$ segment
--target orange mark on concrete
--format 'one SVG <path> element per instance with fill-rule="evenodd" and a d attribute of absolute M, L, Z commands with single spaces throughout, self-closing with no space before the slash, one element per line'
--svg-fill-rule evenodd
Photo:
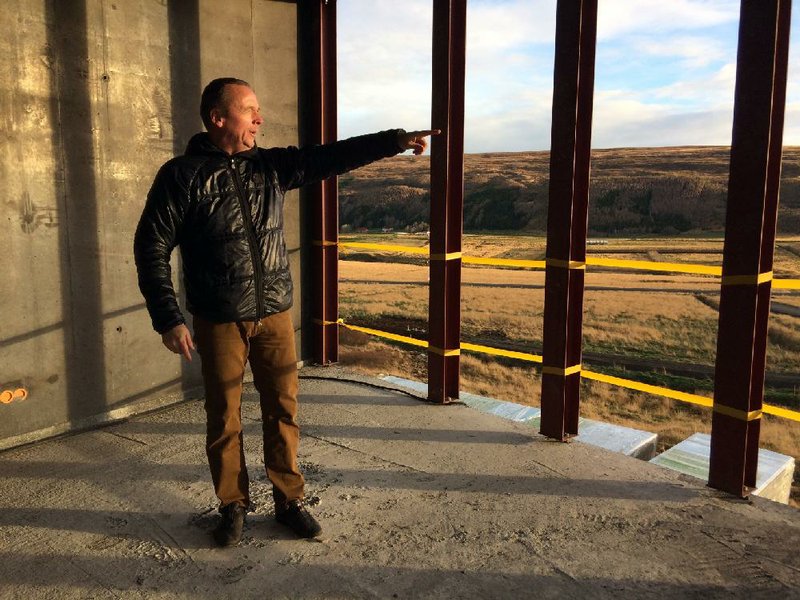
<path fill-rule="evenodd" d="M 18 388 L 14 390 L 3 390 L 0 394 L 0 404 L 9 404 L 12 402 L 25 400 L 28 396 L 28 391 L 23 388 Z"/>

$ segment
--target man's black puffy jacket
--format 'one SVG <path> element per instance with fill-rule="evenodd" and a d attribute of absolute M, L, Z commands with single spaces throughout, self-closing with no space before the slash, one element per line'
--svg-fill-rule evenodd
<path fill-rule="evenodd" d="M 156 176 L 135 234 L 134 248 L 139 285 L 156 331 L 162 333 L 184 322 L 172 284 L 169 260 L 174 246 L 180 246 L 188 306 L 191 313 L 213 322 L 255 321 L 265 316 L 287 310 L 292 304 L 292 285 L 283 231 L 284 192 L 398 153 L 397 129 L 318 146 L 263 149 L 256 148 L 230 156 L 215 146 L 204 132 L 196 135 L 189 142 L 186 153 L 167 162 Z"/>

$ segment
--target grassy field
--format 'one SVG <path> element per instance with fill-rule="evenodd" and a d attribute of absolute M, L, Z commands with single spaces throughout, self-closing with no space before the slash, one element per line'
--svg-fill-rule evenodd
<path fill-rule="evenodd" d="M 730 154 L 729 147 L 685 147 L 681 148 L 649 148 L 593 149 L 591 160 L 589 218 L 590 232 L 617 236 L 646 234 L 677 235 L 681 232 L 720 232 L 724 229 Z M 466 231 L 515 229 L 531 233 L 546 231 L 549 190 L 549 151 L 465 155 L 463 224 Z M 429 156 L 399 156 L 356 169 L 340 178 L 340 223 L 356 232 L 361 226 L 379 230 L 385 226 L 400 230 L 416 230 L 418 225 L 429 222 Z M 777 231 L 785 234 L 800 232 L 800 147 L 784 147 Z"/>
<path fill-rule="evenodd" d="M 587 268 L 584 313 L 584 364 L 593 370 L 713 397 L 712 376 L 716 346 L 719 280 L 714 277 Z M 344 249 L 340 266 L 340 312 L 345 321 L 427 339 L 428 269 L 423 256 Z M 462 276 L 462 341 L 519 349 L 540 354 L 544 303 L 544 271 L 464 265 Z M 657 432 L 663 449 L 697 432 L 710 432 L 710 410 L 597 382 L 583 381 L 581 415 L 591 418 Z M 461 363 L 462 390 L 530 405 L 540 404 L 540 369 L 534 364 L 463 352 Z M 589 256 L 716 265 L 721 264 L 722 240 L 717 237 L 700 238 L 607 239 L 605 244 L 589 246 Z M 426 357 L 418 349 L 386 342 L 359 333 L 342 330 L 342 363 L 369 373 L 391 374 L 426 381 Z M 772 314 L 768 336 L 768 375 L 800 376 L 800 316 Z M 509 235 L 465 235 L 463 249 L 465 256 L 542 260 L 545 252 L 544 237 Z M 760 445 L 800 459 L 800 423 L 764 416 Z M 783 237 L 778 240 L 774 270 L 777 278 L 800 278 L 800 237 Z M 341 242 L 355 241 L 423 247 L 428 243 L 425 235 L 384 235 L 343 236 Z M 709 374 L 696 376 L 676 375 L 663 369 L 626 368 L 624 364 L 644 360 L 659 361 L 676 365 L 707 366 Z M 766 388 L 766 402 L 800 409 L 800 386 L 784 385 Z M 775 289 L 772 301 L 800 307 L 800 292 Z M 618 364 L 593 364 L 589 357 L 613 356 Z"/>

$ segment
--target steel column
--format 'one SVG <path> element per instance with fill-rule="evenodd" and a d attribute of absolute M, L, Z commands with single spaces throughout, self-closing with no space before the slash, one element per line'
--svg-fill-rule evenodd
<path fill-rule="evenodd" d="M 313 187 L 313 252 L 315 269 L 314 330 L 314 359 L 319 364 L 328 364 L 338 361 L 338 263 L 338 178 L 331 177 Z M 315 76 L 314 102 L 318 120 L 314 127 L 314 143 L 329 143 L 337 140 L 337 88 L 336 53 L 336 0 L 318 0 L 319 31 L 317 59 L 314 66 Z"/>
<path fill-rule="evenodd" d="M 430 401 L 444 403 L 459 397 L 461 247 L 463 223 L 464 101 L 466 39 L 466 0 L 434 0 L 433 11 L 432 128 L 441 130 L 441 134 L 432 137 L 431 146 L 430 288 L 429 292 L 428 355 L 428 393 Z"/>
<path fill-rule="evenodd" d="M 597 0 L 559 0 L 557 5 L 556 38 L 547 239 L 541 412 L 541 434 L 563 441 L 578 432 L 578 427 L 582 334 L 582 320 L 587 228 L 593 94 L 597 15 Z"/>
<path fill-rule="evenodd" d="M 766 346 L 780 178 L 791 6 L 791 0 L 743 0 L 741 6 L 734 113 L 719 319 L 711 445 L 709 485 L 739 496 L 744 496 L 755 487 L 766 356 Z"/>

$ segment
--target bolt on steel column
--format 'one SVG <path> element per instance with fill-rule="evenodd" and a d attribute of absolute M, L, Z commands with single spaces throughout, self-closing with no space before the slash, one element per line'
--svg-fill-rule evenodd
<path fill-rule="evenodd" d="M 791 0 L 742 0 L 741 7 L 734 112 L 719 318 L 710 460 L 709 485 L 739 496 L 745 496 L 756 484 L 758 449 L 766 363 L 766 348 L 780 179 L 791 7 Z"/>
<path fill-rule="evenodd" d="M 466 0 L 433 0 L 433 29 L 432 128 L 441 130 L 441 134 L 431 137 L 431 163 L 430 274 L 428 340 L 428 393 L 430 401 L 444 403 L 459 396 L 461 247 L 463 224 L 464 100 L 466 37 Z"/>
<path fill-rule="evenodd" d="M 553 107 L 547 236 L 541 413 L 541 434 L 563 441 L 578 432 L 579 392 L 582 347 L 582 320 L 588 208 L 592 117 L 597 15 L 597 0 L 559 0 L 557 7 Z"/>

